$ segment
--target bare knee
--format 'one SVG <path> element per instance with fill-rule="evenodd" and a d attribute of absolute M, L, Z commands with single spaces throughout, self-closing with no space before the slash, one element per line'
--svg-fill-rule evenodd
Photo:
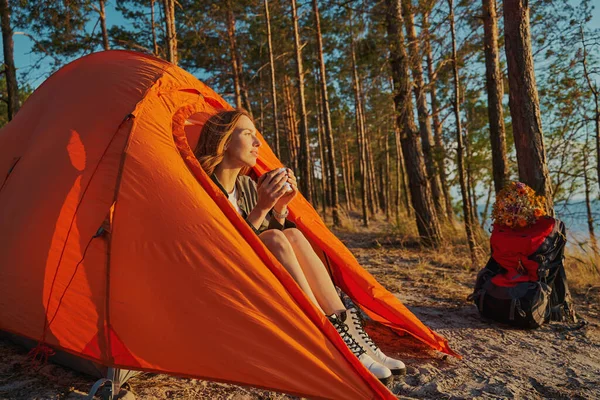
<path fill-rule="evenodd" d="M 272 229 L 273 230 L 268 230 L 260 234 L 259 237 L 263 242 L 267 248 L 273 252 L 285 252 L 291 250 L 289 240 L 283 232 L 278 230 Z"/>
<path fill-rule="evenodd" d="M 291 244 L 298 244 L 307 243 L 307 241 L 305 237 L 301 231 L 295 228 L 291 228 L 283 231 L 283 233 L 287 239 Z"/>

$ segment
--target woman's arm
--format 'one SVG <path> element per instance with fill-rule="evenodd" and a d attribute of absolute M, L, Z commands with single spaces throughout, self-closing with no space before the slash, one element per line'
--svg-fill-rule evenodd
<path fill-rule="evenodd" d="M 269 210 L 261 209 L 257 206 L 247 215 L 246 220 L 257 230 L 259 230 L 263 222 L 267 215 Z"/>
<path fill-rule="evenodd" d="M 246 219 L 257 231 L 261 226 L 269 211 L 273 208 L 280 198 L 284 195 L 287 190 L 284 185 L 287 180 L 287 175 L 285 171 L 275 170 L 265 174 L 260 177 L 256 188 L 257 194 L 257 205 L 251 210 Z M 285 219 L 283 219 L 280 224 L 283 225 Z"/>

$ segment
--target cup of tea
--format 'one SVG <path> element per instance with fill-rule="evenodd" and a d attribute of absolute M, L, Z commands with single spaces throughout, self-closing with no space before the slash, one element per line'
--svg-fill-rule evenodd
<path fill-rule="evenodd" d="M 289 182 L 286 182 L 284 185 L 285 189 L 286 187 L 286 192 L 289 192 L 293 190 Z M 283 167 L 278 170 L 286 173 L 286 177 L 288 176 L 287 169 L 286 167 Z"/>

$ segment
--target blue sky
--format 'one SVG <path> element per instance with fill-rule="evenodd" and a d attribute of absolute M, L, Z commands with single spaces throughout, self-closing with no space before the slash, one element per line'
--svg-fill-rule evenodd
<path fill-rule="evenodd" d="M 14 42 L 15 62 L 17 69 L 21 71 L 19 74 L 20 82 L 25 83 L 23 80 L 22 72 L 28 70 L 37 60 L 40 55 L 31 53 L 31 49 L 33 42 L 28 37 L 18 34 L 14 36 Z M 107 1 L 107 23 L 109 27 L 113 25 L 124 25 L 124 20 L 120 13 L 114 9 L 115 0 Z M 40 85 L 49 74 L 50 68 L 46 66 L 39 70 L 31 73 L 26 82 L 34 88 Z M 590 27 L 600 29 L 600 7 L 595 7 Z M 0 41 L 0 49 L 2 44 Z"/>

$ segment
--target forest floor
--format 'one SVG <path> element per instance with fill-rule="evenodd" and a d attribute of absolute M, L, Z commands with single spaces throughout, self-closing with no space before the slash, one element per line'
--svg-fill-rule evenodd
<path fill-rule="evenodd" d="M 436 251 L 419 248 L 413 235 L 398 232 L 390 225 L 380 222 L 368 229 L 356 228 L 335 231 L 363 266 L 427 325 L 446 337 L 454 350 L 464 357 L 459 360 L 402 340 L 386 328 L 368 322 L 367 329 L 383 351 L 404 361 L 408 367 L 408 374 L 390 384 L 389 389 L 402 399 L 496 399 L 500 398 L 531 399 L 600 399 L 600 279 L 591 273 L 582 273 L 580 269 L 567 269 L 577 312 L 583 323 L 572 325 L 553 323 L 536 330 L 525 331 L 482 320 L 473 304 L 465 300 L 472 290 L 477 270 L 468 266 L 469 260 L 465 247 L 458 242 Z M 0 399 L 83 399 L 93 383 L 93 379 L 50 363 L 35 371 L 27 367 L 25 350 L 0 338 Z M 291 396 L 246 387 L 152 374 L 143 374 L 129 380 L 130 389 L 137 399 L 295 399 Z"/>

